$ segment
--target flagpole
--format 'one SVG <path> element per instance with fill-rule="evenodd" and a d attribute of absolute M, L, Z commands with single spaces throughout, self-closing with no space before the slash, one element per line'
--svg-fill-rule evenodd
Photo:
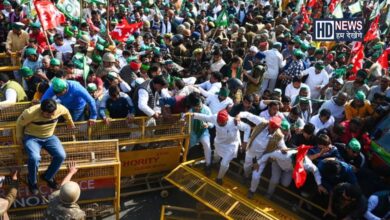
<path fill-rule="evenodd" d="M 109 30 L 110 24 L 110 2 L 111 1 L 107 0 L 107 16 L 106 23 L 107 35 L 109 35 L 110 29 Z"/>
<path fill-rule="evenodd" d="M 54 55 L 52 50 L 50 44 L 49 40 L 47 36 L 47 32 L 44 28 L 43 25 L 42 25 L 42 29 L 44 33 L 46 40 L 46 42 L 48 46 L 50 53 L 52 57 L 53 59 L 54 57 Z M 44 23 L 42 22 L 40 17 L 36 6 L 34 2 L 34 7 L 37 12 L 37 15 L 39 16 L 37 16 L 41 24 L 42 24 Z"/>

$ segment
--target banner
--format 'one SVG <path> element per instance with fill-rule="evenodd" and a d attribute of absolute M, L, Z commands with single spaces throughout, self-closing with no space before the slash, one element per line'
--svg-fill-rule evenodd
<path fill-rule="evenodd" d="M 166 147 L 158 149 L 137 150 L 133 151 L 124 152 L 120 152 L 121 168 L 121 176 L 131 176 L 139 174 L 155 173 L 156 172 L 168 171 L 174 168 L 179 165 L 180 159 L 180 152 L 181 148 L 178 146 L 173 147 Z"/>

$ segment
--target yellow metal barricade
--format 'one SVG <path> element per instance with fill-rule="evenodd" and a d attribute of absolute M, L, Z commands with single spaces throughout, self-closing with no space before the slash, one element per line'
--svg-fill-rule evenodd
<path fill-rule="evenodd" d="M 12 64 L 8 66 L 4 65 L 1 65 L 0 68 L 0 72 L 4 72 L 15 71 L 20 69 L 20 56 L 19 56 L 15 53 L 11 53 L 13 54 L 9 55 L 5 53 L 0 53 L 0 59 L 9 59 L 2 63 L 7 64 Z"/>
<path fill-rule="evenodd" d="M 213 180 L 206 177 L 190 166 L 196 161 L 189 161 L 180 165 L 164 178 L 165 179 L 203 204 L 207 206 L 227 219 L 251 219 L 255 220 L 262 219 L 299 219 L 299 217 L 295 214 L 265 199 L 258 198 L 256 201 L 248 201 L 243 195 L 236 192 L 237 186 L 229 187 L 233 184 L 229 183 L 227 178 L 225 178 L 224 186 L 217 185 Z"/>
<path fill-rule="evenodd" d="M 214 220 L 225 219 L 216 213 L 212 211 L 207 209 L 207 207 L 205 207 L 205 209 L 198 208 L 194 209 L 182 207 L 173 206 L 167 205 L 163 205 L 161 209 L 161 215 L 160 220 L 195 220 L 212 219 Z"/>
<path fill-rule="evenodd" d="M 108 215 L 114 212 L 119 220 L 120 200 L 120 174 L 121 170 L 118 145 L 118 140 L 103 140 L 99 141 L 73 142 L 64 142 L 63 145 L 67 155 L 66 160 L 55 177 L 59 183 L 66 175 L 67 171 L 66 165 L 68 161 L 75 161 L 79 170 L 71 180 L 78 182 L 82 192 L 79 202 L 87 213 L 89 217 Z M 46 203 L 47 198 L 52 192 L 41 179 L 39 183 L 40 196 L 31 195 L 28 190 L 26 177 L 27 173 L 27 158 L 22 147 L 16 145 L 8 146 L 0 147 L 1 154 L 0 155 L 0 176 L 9 174 L 9 169 L 15 167 L 21 168 L 21 179 L 22 183 L 19 187 L 18 197 L 14 203 L 10 211 L 11 219 L 41 219 Z M 50 155 L 44 150 L 41 153 L 41 163 L 38 171 L 40 176 L 46 170 L 51 161 Z M 0 192 L 4 194 L 5 190 Z"/>
<path fill-rule="evenodd" d="M 0 123 L 9 122 L 15 122 L 19 116 L 24 110 L 28 108 L 32 105 L 31 102 L 19 102 L 0 110 Z M 12 126 L 12 123 L 11 124 Z"/>

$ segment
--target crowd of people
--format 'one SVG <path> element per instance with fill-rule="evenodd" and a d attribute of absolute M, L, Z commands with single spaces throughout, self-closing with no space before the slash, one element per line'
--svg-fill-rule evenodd
<path fill-rule="evenodd" d="M 326 214 L 341 219 L 390 219 L 390 190 L 384 180 L 389 177 L 389 169 L 371 170 L 371 143 L 376 126 L 389 113 L 390 91 L 390 80 L 387 67 L 376 61 L 389 47 L 387 5 L 381 9 L 378 37 L 365 43 L 364 58 L 360 67 L 352 62 L 355 42 L 313 41 L 313 18 L 331 18 L 330 6 L 338 1 L 311 0 L 309 6 L 293 0 L 273 1 L 266 0 L 246 1 L 227 0 L 149 1 L 115 0 L 106 5 L 96 1 L 83 2 L 80 20 L 69 19 L 52 29 L 44 30 L 38 17 L 30 14 L 29 5 L 13 0 L 4 0 L 0 4 L 0 50 L 9 54 L 13 65 L 20 65 L 20 69 L 11 73 L 0 73 L 0 110 L 18 102 L 30 101 L 35 105 L 24 111 L 17 121 L 17 142 L 24 145 L 28 155 L 29 187 L 33 194 L 39 193 L 37 186 L 37 170 L 40 160 L 40 149 L 45 148 L 54 158 L 43 178 L 51 188 L 59 189 L 54 177 L 66 156 L 59 139 L 52 134 L 61 115 L 72 129 L 75 122 L 87 120 L 89 126 L 94 126 L 96 119 L 109 125 L 111 119 L 125 118 L 130 121 L 136 116 L 148 116 L 147 126 L 153 126 L 159 118 L 178 113 L 187 113 L 192 115 L 190 148 L 202 145 L 205 158 L 205 174 L 210 175 L 213 162 L 221 163 L 216 181 L 223 186 L 223 178 L 234 158 L 241 160 L 244 169 L 243 180 L 249 185 L 248 198 L 253 198 L 267 163 L 271 163 L 271 176 L 266 196 L 271 198 L 278 184 L 289 187 L 293 179 L 302 196 L 310 198 L 321 194 L 328 203 Z M 348 8 L 358 0 L 340 1 L 344 18 L 363 18 L 365 32 L 370 28 L 370 16 L 378 5 L 375 1 L 364 1 L 359 12 L 353 12 Z M 143 26 L 133 31 L 122 41 L 115 38 L 112 32 L 124 23 L 133 24 L 141 22 Z M 299 179 L 303 169 L 309 172 L 306 181 Z"/>

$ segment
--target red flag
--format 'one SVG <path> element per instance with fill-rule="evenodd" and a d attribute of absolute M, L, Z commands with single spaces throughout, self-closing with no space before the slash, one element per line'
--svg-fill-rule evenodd
<path fill-rule="evenodd" d="M 358 70 L 362 69 L 363 65 L 364 55 L 364 45 L 362 45 L 352 59 L 351 62 L 353 65 L 352 71 L 354 74 L 349 77 L 350 80 L 354 80 L 356 78 L 356 74 Z"/>
<path fill-rule="evenodd" d="M 307 5 L 307 7 L 311 7 L 311 8 L 315 6 L 317 2 L 316 0 L 308 0 Z"/>
<path fill-rule="evenodd" d="M 143 23 L 144 22 L 141 22 L 129 24 L 126 19 L 122 19 L 122 22 L 116 25 L 115 29 L 112 31 L 111 32 L 112 39 L 114 39 L 123 42 L 132 34 L 138 29 L 142 27 Z"/>
<path fill-rule="evenodd" d="M 378 57 L 377 62 L 383 69 L 387 70 L 388 66 L 388 53 L 387 49 Z"/>
<path fill-rule="evenodd" d="M 378 37 L 379 37 L 379 31 L 378 33 L 379 27 L 379 21 L 380 15 L 379 15 L 371 22 L 370 27 L 366 34 L 364 38 L 364 42 L 366 42 L 374 39 Z"/>
<path fill-rule="evenodd" d="M 328 8 L 329 8 L 329 11 L 331 15 L 335 9 L 335 8 L 339 2 L 339 0 L 331 0 L 331 1 Z"/>
<path fill-rule="evenodd" d="M 303 18 L 303 22 L 309 24 L 311 23 L 311 21 L 307 12 L 306 9 L 305 5 L 302 5 L 301 9 L 301 13 Z"/>
<path fill-rule="evenodd" d="M 356 54 L 360 49 L 363 45 L 362 42 L 358 41 L 356 41 L 353 46 L 352 51 L 351 49 L 351 54 Z"/>
<path fill-rule="evenodd" d="M 313 147 L 312 146 L 302 145 L 298 147 L 297 150 L 298 151 L 295 157 L 295 164 L 294 169 L 292 175 L 292 177 L 294 180 L 296 187 L 299 188 L 303 186 L 306 180 L 307 175 L 303 165 L 305 157 L 309 149 Z"/>
<path fill-rule="evenodd" d="M 41 1 L 35 1 L 34 5 L 35 5 L 36 10 L 39 17 L 40 22 L 44 30 L 51 29 L 53 29 L 63 23 L 67 21 L 64 15 L 55 7 L 53 3 L 47 0 L 43 0 Z"/>

